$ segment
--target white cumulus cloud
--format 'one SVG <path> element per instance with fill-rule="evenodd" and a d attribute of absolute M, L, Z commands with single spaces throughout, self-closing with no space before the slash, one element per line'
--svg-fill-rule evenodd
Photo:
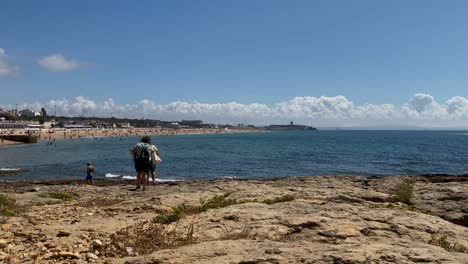
<path fill-rule="evenodd" d="M 323 127 L 425 127 L 430 128 L 453 127 L 468 127 L 468 99 L 457 95 L 443 103 L 439 103 L 434 97 L 428 94 L 416 94 L 403 105 L 385 104 L 363 104 L 357 105 L 344 96 L 298 97 L 269 106 L 261 103 L 244 104 L 235 102 L 223 103 L 207 103 L 178 101 L 167 104 L 158 104 L 148 99 L 144 99 L 134 104 L 118 104 L 112 98 L 99 102 L 87 97 L 79 96 L 71 100 L 63 99 L 21 104 L 20 107 L 38 110 L 44 106 L 51 114 L 57 107 L 57 114 L 67 116 L 82 116 L 144 118 L 156 119 L 169 121 L 187 119 L 200 119 L 206 122 L 222 124 L 228 123 L 233 124 L 239 123 L 260 125 L 275 124 L 285 124 L 291 121 L 302 124 Z M 12 106 L 0 106 L 7 109 Z"/>
<path fill-rule="evenodd" d="M 455 116 L 459 118 L 464 119 L 468 118 L 468 99 L 458 96 L 452 98 L 447 101 L 447 111 L 451 116 Z"/>
<path fill-rule="evenodd" d="M 19 68 L 16 66 L 12 65 L 12 64 L 10 61 L 10 57 L 7 55 L 5 50 L 1 48 L 0 49 L 0 76 L 15 76 L 19 74 Z"/>
<path fill-rule="evenodd" d="M 54 54 L 38 59 L 37 62 L 41 67 L 49 71 L 56 72 L 72 71 L 81 68 L 83 65 L 83 63 L 73 59 L 65 57 L 64 55 L 60 54 Z"/>

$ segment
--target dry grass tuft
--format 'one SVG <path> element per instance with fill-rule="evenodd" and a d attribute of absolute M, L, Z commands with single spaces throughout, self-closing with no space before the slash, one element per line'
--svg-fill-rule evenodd
<path fill-rule="evenodd" d="M 174 222 L 178 222 L 181 219 L 185 212 L 185 205 L 179 205 L 179 206 L 172 208 L 172 212 L 166 213 L 161 214 L 153 218 L 152 221 L 153 223 L 162 224 L 166 225 Z"/>
<path fill-rule="evenodd" d="M 16 215 L 17 213 L 18 206 L 15 199 L 5 195 L 1 195 L 0 193 L 0 216 L 5 216 L 7 217 Z"/>
<path fill-rule="evenodd" d="M 399 202 L 407 204 L 411 204 L 411 199 L 413 198 L 414 194 L 414 182 L 410 180 L 404 180 L 398 184 L 394 190 L 394 191 L 389 199 L 389 201 L 394 202 Z"/>
<path fill-rule="evenodd" d="M 72 201 L 76 199 L 76 194 L 66 191 L 60 191 L 58 192 L 53 192 L 43 193 L 39 195 L 41 197 L 57 199 L 64 201 Z"/>
<path fill-rule="evenodd" d="M 217 209 L 226 207 L 231 205 L 245 203 L 249 201 L 233 199 L 227 197 L 232 193 L 228 193 L 223 195 L 216 195 L 213 197 L 206 200 L 202 199 L 200 200 L 201 204 L 199 205 L 190 205 L 182 204 L 172 208 L 171 212 L 161 214 L 153 218 L 153 223 L 165 224 L 169 224 L 174 222 L 178 222 L 183 216 L 188 215 L 193 215 L 205 212 L 211 209 Z"/>
<path fill-rule="evenodd" d="M 448 241 L 448 237 L 445 235 L 432 235 L 431 239 L 429 242 L 429 244 L 435 245 L 445 249 L 447 251 L 451 252 L 468 253 L 468 252 L 465 246 L 461 244 L 456 243 L 452 243 Z"/>
<path fill-rule="evenodd" d="M 59 204 L 63 201 L 57 200 L 48 200 L 46 201 L 31 201 L 29 204 L 32 206 L 41 206 L 52 205 Z"/>
<path fill-rule="evenodd" d="M 140 255 L 145 254 L 149 254 L 157 250 L 169 248 L 176 248 L 185 245 L 197 243 L 197 241 L 193 235 L 194 231 L 193 224 L 189 225 L 186 230 L 180 230 L 178 225 L 172 228 L 156 223 L 146 221 L 148 222 L 141 222 L 131 226 L 122 229 L 111 235 L 109 244 L 105 246 L 104 254 L 108 256 L 116 255 L 122 257 L 128 256 L 137 253 Z"/>
<path fill-rule="evenodd" d="M 121 198 L 109 198 L 98 197 L 91 199 L 78 203 L 77 206 L 89 208 L 90 207 L 110 207 L 114 205 L 122 203 L 125 200 Z"/>
<path fill-rule="evenodd" d="M 217 209 L 226 207 L 232 205 L 244 203 L 247 201 L 240 201 L 236 199 L 230 198 L 227 197 L 232 193 L 226 193 L 228 194 L 220 195 L 216 195 L 213 197 L 209 199 L 205 200 L 201 199 L 201 207 L 200 205 L 201 212 L 204 212 L 210 209 Z"/>
<path fill-rule="evenodd" d="M 5 223 L 7 218 L 14 216 L 18 216 L 22 214 L 27 210 L 26 206 L 17 204 L 15 199 L 6 195 L 0 194 L 0 223 Z"/>
<path fill-rule="evenodd" d="M 272 199 L 266 199 L 262 202 L 269 205 L 271 205 L 272 204 L 285 202 L 292 201 L 296 198 L 295 197 L 291 195 L 284 195 L 282 196 L 276 197 Z"/>
<path fill-rule="evenodd" d="M 248 239 L 252 239 L 256 237 L 252 234 L 252 229 L 247 225 L 245 225 L 240 231 L 236 232 L 228 232 L 225 230 L 224 229 L 225 235 L 219 240 L 233 240 Z"/>

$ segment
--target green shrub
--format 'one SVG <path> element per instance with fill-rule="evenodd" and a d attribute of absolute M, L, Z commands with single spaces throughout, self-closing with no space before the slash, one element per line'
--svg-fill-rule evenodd
<path fill-rule="evenodd" d="M 292 201 L 295 199 L 294 196 L 290 195 L 285 195 L 277 197 L 276 197 L 272 199 L 266 199 L 262 202 L 269 205 L 277 203 Z"/>
<path fill-rule="evenodd" d="M 203 212 L 201 206 L 199 205 L 189 205 L 183 204 L 183 209 L 184 215 L 193 215 L 198 214 L 202 212 Z"/>
<path fill-rule="evenodd" d="M 0 194 L 0 216 L 5 217 L 15 216 L 18 212 L 18 208 L 19 209 L 15 199 L 7 196 L 5 195 Z"/>
<path fill-rule="evenodd" d="M 401 202 L 407 204 L 411 204 L 411 199 L 413 198 L 414 194 L 413 195 L 414 187 L 414 183 L 413 183 L 409 181 L 405 181 L 400 183 L 396 186 L 396 187 L 393 193 L 390 198 L 391 203 L 392 202 Z"/>
<path fill-rule="evenodd" d="M 22 214 L 26 211 L 27 207 L 23 205 L 19 205 L 14 198 L 10 197 L 6 195 L 0 194 L 0 223 L 5 223 L 7 218 L 14 216 L 18 216 Z"/>
<path fill-rule="evenodd" d="M 44 194 L 39 195 L 42 197 L 57 199 L 64 201 L 71 201 L 75 200 L 75 194 L 65 191 L 62 191 L 58 192 L 51 192 Z"/>
<path fill-rule="evenodd" d="M 466 253 L 468 252 L 465 246 L 464 245 L 455 243 L 454 246 L 454 250 L 455 252 Z"/>
<path fill-rule="evenodd" d="M 223 208 L 232 205 L 236 204 L 245 203 L 245 201 L 239 201 L 236 199 L 227 198 L 230 194 L 229 192 L 228 194 L 220 195 L 216 195 L 213 197 L 207 200 L 201 200 L 201 207 L 200 205 L 201 212 L 204 212 L 210 209 L 214 209 Z"/>
<path fill-rule="evenodd" d="M 165 224 L 166 225 L 174 222 L 178 222 L 182 217 L 184 213 L 185 209 L 185 207 L 184 205 L 180 205 L 172 209 L 174 210 L 170 213 L 164 213 L 157 216 L 152 219 L 153 223 Z"/>
<path fill-rule="evenodd" d="M 210 209 L 216 209 L 226 207 L 230 205 L 244 203 L 247 201 L 239 201 L 236 199 L 230 199 L 226 198 L 230 195 L 230 193 L 222 195 L 216 195 L 213 197 L 206 200 L 200 199 L 201 205 L 188 205 L 182 204 L 172 208 L 172 212 L 168 213 L 161 214 L 153 218 L 153 223 L 168 224 L 179 221 L 184 215 L 192 215 L 201 213 L 206 211 Z"/>
<path fill-rule="evenodd" d="M 439 236 L 441 235 L 432 235 L 431 239 L 429 243 L 430 244 L 438 246 L 445 249 L 445 250 L 450 252 L 454 252 L 467 253 L 466 248 L 464 245 L 456 243 L 452 243 L 448 241 L 447 236 L 445 235 Z"/>

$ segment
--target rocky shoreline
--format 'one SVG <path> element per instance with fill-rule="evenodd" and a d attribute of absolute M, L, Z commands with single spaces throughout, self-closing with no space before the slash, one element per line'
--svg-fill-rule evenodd
<path fill-rule="evenodd" d="M 5 263 L 240 263 L 363 263 L 468 263 L 468 176 L 427 175 L 406 177 L 322 176 L 261 180 L 223 180 L 159 183 L 144 192 L 135 190 L 130 182 L 101 181 L 97 186 L 75 186 L 69 181 L 33 183 L 1 183 L 0 188 L 3 222 L 0 233 L 0 262 Z M 402 183 L 410 185 L 413 195 L 408 204 L 397 200 L 395 195 Z"/>

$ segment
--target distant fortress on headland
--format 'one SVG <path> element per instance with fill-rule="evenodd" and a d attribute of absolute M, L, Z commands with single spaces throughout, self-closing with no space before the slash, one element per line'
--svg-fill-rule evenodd
<path fill-rule="evenodd" d="M 317 128 L 303 125 L 295 125 L 293 121 L 291 121 L 289 125 L 271 125 L 264 127 L 268 130 L 275 131 L 284 131 L 301 130 L 317 130 Z"/>

